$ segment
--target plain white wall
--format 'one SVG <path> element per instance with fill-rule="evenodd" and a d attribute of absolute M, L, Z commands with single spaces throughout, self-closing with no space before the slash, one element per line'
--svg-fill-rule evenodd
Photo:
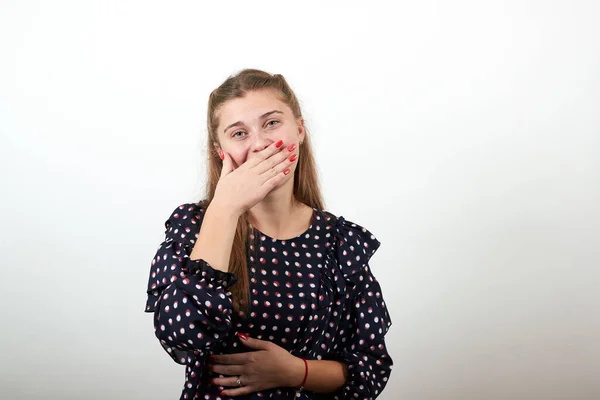
<path fill-rule="evenodd" d="M 393 321 L 387 343 L 396 365 L 382 399 L 600 399 L 600 210 L 600 94 L 599 3 L 595 1 L 555 1 L 305 2 L 242 2 L 14 1 L 0 3 L 0 119 L 2 175 L 0 397 L 6 399 L 176 399 L 183 385 L 184 369 L 170 360 L 153 335 L 152 316 L 143 312 L 149 264 L 164 233 L 164 221 L 177 204 L 197 200 L 203 192 L 205 164 L 205 117 L 208 94 L 230 74 L 249 66 L 285 75 L 300 98 L 314 143 L 328 210 L 369 228 L 383 242 L 371 265 L 382 285 Z"/>

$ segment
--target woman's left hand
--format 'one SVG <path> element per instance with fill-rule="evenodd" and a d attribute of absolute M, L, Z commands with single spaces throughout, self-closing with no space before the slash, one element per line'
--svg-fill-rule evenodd
<path fill-rule="evenodd" d="M 252 338 L 244 339 L 244 334 L 237 334 L 243 344 L 256 351 L 235 354 L 213 355 L 209 357 L 209 367 L 211 371 L 221 374 L 230 376 L 222 378 L 214 378 L 212 383 L 216 385 L 234 387 L 224 390 L 220 395 L 237 396 L 279 387 L 285 387 L 300 386 L 304 376 L 304 362 L 299 358 L 294 356 L 283 348 L 271 342 Z M 240 377 L 242 388 L 236 383 L 238 377 Z"/>

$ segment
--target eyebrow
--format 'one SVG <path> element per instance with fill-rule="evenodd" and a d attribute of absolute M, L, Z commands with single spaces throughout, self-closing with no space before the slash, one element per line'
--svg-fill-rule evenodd
<path fill-rule="evenodd" d="M 263 119 L 267 117 L 272 114 L 277 113 L 283 114 L 283 112 L 278 110 L 272 110 L 260 116 L 259 119 Z M 231 124 L 224 129 L 224 133 L 231 128 L 235 126 L 239 126 L 244 124 L 243 123 L 242 121 L 238 121 L 232 124 Z"/>

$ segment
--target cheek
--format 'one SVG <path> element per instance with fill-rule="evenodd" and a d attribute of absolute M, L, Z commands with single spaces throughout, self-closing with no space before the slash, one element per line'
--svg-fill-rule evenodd
<path fill-rule="evenodd" d="M 241 165 L 246 161 L 247 157 L 247 152 L 241 151 L 237 151 L 235 152 L 230 154 L 234 163 L 235 168 L 239 167 Z"/>

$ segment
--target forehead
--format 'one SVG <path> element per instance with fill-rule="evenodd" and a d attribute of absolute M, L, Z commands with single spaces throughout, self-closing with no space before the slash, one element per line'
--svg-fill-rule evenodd
<path fill-rule="evenodd" d="M 274 110 L 280 110 L 285 113 L 292 112 L 284 102 L 280 100 L 277 92 L 273 90 L 259 90 L 247 92 L 244 97 L 231 99 L 225 102 L 219 109 L 216 115 L 219 121 L 219 130 L 230 124 L 238 121 L 251 122 L 264 113 Z"/>

